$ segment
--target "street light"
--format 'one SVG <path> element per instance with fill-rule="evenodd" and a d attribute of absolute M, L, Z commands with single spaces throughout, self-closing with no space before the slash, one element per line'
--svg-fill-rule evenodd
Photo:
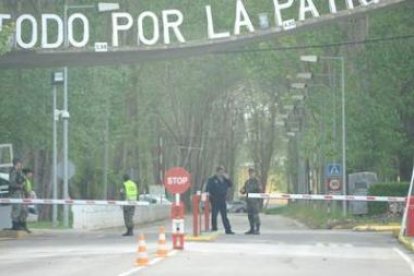
<path fill-rule="evenodd" d="M 63 85 L 65 81 L 64 76 L 64 72 L 58 71 L 60 72 L 53 72 L 51 76 L 51 82 L 53 89 L 52 93 L 53 97 L 52 115 L 53 127 L 53 141 L 52 160 L 53 166 L 52 164 L 53 199 L 57 200 L 58 195 L 57 188 L 57 122 L 59 119 L 60 112 L 57 108 L 57 85 Z M 57 225 L 57 206 L 58 205 L 54 204 L 52 213 L 53 221 L 53 226 L 56 227 Z"/>
<path fill-rule="evenodd" d="M 66 65 L 63 69 L 64 87 L 64 99 L 63 108 L 65 116 L 63 116 L 63 166 L 63 193 L 64 199 L 68 199 L 68 161 L 68 130 L 69 122 L 68 99 L 68 68 Z M 94 9 L 100 12 L 106 12 L 118 10 L 120 7 L 118 3 L 99 3 L 96 5 L 64 5 L 64 44 L 65 48 L 69 48 L 68 31 L 68 14 L 69 10 L 82 9 Z M 64 226 L 68 228 L 69 222 L 69 210 L 68 205 L 64 205 Z"/>
<path fill-rule="evenodd" d="M 328 60 L 339 61 L 341 64 L 341 81 L 342 113 L 342 167 L 343 165 L 342 172 L 343 195 L 347 195 L 346 174 L 346 116 L 346 112 L 345 107 L 346 109 L 345 96 L 345 62 L 343 56 L 334 57 L 328 56 L 330 57 L 319 57 L 315 55 L 307 55 L 305 56 L 301 56 L 300 59 L 301 61 L 308 62 L 316 63 L 319 59 L 324 60 Z M 345 199 L 343 202 L 343 215 L 345 216 L 347 213 L 346 207 L 347 205 Z"/>

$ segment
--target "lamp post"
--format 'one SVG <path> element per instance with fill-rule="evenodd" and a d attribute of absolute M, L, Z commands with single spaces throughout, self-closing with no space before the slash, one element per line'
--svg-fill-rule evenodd
<path fill-rule="evenodd" d="M 64 101 L 63 106 L 64 116 L 62 116 L 64 120 L 63 123 L 63 187 L 64 191 L 63 192 L 64 199 L 68 199 L 69 194 L 68 191 L 68 141 L 69 119 L 70 118 L 68 108 L 68 68 L 66 65 L 63 69 L 64 81 Z M 106 12 L 118 10 L 120 7 L 118 3 L 99 3 L 96 5 L 64 5 L 64 15 L 63 19 L 64 23 L 64 47 L 69 49 L 68 28 L 68 14 L 69 10 L 82 9 L 94 9 L 100 12 Z M 64 214 L 63 218 L 65 227 L 69 227 L 69 206 L 64 204 Z"/>
<path fill-rule="evenodd" d="M 58 199 L 57 184 L 57 121 L 59 120 L 60 112 L 57 108 L 57 86 L 64 84 L 65 80 L 64 79 L 64 73 L 60 71 L 58 72 L 52 72 L 52 80 L 51 82 L 53 89 L 52 93 L 53 103 L 52 107 L 53 137 L 52 164 L 53 199 Z M 56 227 L 57 225 L 57 206 L 58 205 L 54 204 L 52 214 L 53 222 L 53 226 Z"/>
<path fill-rule="evenodd" d="M 326 60 L 339 61 L 341 65 L 341 88 L 342 124 L 342 180 L 343 190 L 342 188 L 343 196 L 347 194 L 346 170 L 346 113 L 345 90 L 345 61 L 343 56 L 329 56 L 319 57 L 315 55 L 308 55 L 306 56 L 301 56 L 300 59 L 301 61 L 306 62 L 316 63 L 319 59 Z M 346 216 L 347 212 L 347 205 L 345 199 L 343 202 L 343 215 Z"/>

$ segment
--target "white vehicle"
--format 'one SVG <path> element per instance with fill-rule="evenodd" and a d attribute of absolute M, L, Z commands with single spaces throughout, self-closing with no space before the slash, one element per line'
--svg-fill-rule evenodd
<path fill-rule="evenodd" d="M 9 186 L 9 175 L 5 173 L 0 173 L 0 197 L 8 197 L 9 195 L 9 190 L 8 192 Z"/>
<path fill-rule="evenodd" d="M 139 197 L 139 201 L 143 201 L 148 202 L 151 204 L 157 204 L 168 205 L 172 203 L 167 199 L 165 195 L 155 194 L 141 194 Z"/>

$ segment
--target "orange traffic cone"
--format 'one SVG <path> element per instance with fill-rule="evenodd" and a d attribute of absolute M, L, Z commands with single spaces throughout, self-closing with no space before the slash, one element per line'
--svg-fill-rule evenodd
<path fill-rule="evenodd" d="M 166 238 L 165 229 L 164 227 L 160 227 L 159 240 L 158 245 L 157 256 L 160 257 L 166 257 L 168 253 Z"/>
<path fill-rule="evenodd" d="M 139 238 L 138 247 L 138 255 L 135 264 L 137 266 L 144 266 L 148 265 L 149 261 L 149 260 L 146 247 L 145 239 L 143 234 L 140 234 Z"/>

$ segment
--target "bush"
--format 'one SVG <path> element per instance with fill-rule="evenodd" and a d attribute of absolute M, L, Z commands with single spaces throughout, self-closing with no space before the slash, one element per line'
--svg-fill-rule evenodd
<path fill-rule="evenodd" d="M 370 186 L 369 191 L 368 189 L 368 194 L 372 196 L 390 196 L 403 197 L 407 196 L 409 188 L 409 183 L 403 182 L 391 182 L 389 183 L 380 183 Z M 376 215 L 383 214 L 388 212 L 388 202 L 369 202 L 368 205 L 369 215 Z"/>

